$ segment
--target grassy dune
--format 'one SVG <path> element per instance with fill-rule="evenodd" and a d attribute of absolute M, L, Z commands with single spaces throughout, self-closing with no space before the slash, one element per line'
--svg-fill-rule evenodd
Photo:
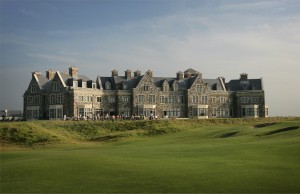
<path fill-rule="evenodd" d="M 218 192 L 277 193 L 300 193 L 300 119 L 269 118 L 256 120 L 238 119 L 192 120 L 117 122 L 56 122 L 46 121 L 17 123 L 0 123 L 2 149 L 1 154 L 1 193 L 66 193 L 105 193 L 109 192 L 128 193 L 159 193 L 163 192 L 172 193 Z"/>

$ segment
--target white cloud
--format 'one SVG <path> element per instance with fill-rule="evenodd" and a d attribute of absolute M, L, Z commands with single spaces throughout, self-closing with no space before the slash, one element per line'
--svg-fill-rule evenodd
<path fill-rule="evenodd" d="M 72 64 L 76 63 L 76 65 L 79 61 L 79 60 L 70 56 L 59 55 L 55 55 L 39 53 L 29 53 L 28 56 L 33 58 L 37 58 L 47 60 L 51 63 L 61 63 Z"/>

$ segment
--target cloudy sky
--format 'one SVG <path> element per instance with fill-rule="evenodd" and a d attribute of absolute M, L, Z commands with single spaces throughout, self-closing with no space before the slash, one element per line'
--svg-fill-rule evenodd
<path fill-rule="evenodd" d="M 227 80 L 239 78 L 240 73 L 248 72 L 249 78 L 263 78 L 266 100 L 272 116 L 300 116 L 300 0 L 250 0 L 140 0 L 120 0 L 60 1 L 0 0 L 0 29 L 1 63 L 0 84 L 1 90 L 0 109 L 22 109 L 22 97 L 31 79 L 31 72 L 36 70 L 45 73 L 49 69 L 65 71 L 71 66 L 78 66 L 80 74 L 86 75 L 93 79 L 98 75 L 109 76 L 112 69 L 117 69 L 122 76 L 126 69 L 134 70 L 139 69 L 143 72 L 149 69 L 153 70 L 155 76 L 175 76 L 176 72 L 192 68 L 203 73 L 203 78 L 216 78 L 222 75 Z"/>

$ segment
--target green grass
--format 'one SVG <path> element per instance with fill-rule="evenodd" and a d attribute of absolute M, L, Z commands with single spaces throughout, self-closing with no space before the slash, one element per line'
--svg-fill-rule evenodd
<path fill-rule="evenodd" d="M 252 193 L 300 193 L 300 119 L 290 119 L 274 118 L 272 119 L 250 120 L 241 119 L 162 121 L 121 122 L 117 123 L 109 122 L 55 122 L 45 121 L 35 122 L 0 124 L 1 141 L 6 149 L 11 145 L 24 148 L 20 150 L 4 149 L 1 153 L 1 193 L 107 193 L 111 192 L 124 193 L 201 193 L 206 192 L 239 193 L 243 192 Z M 258 124 L 271 122 L 276 124 L 258 128 L 253 126 Z M 11 135 L 7 131 L 4 136 L 3 128 L 8 131 L 13 127 L 18 131 Z"/>

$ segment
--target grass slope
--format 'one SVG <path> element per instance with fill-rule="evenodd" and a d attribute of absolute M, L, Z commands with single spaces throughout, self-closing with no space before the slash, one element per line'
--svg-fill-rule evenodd
<path fill-rule="evenodd" d="M 22 123 L 5 124 L 1 124 L 1 130 L 5 128 L 6 133 L 1 132 L 1 141 L 5 146 L 12 145 L 35 147 L 43 145 L 44 149 L 29 149 L 13 151 L 7 150 L 1 152 L 1 193 L 66 193 L 106 193 L 110 192 L 127 193 L 159 193 L 163 192 L 174 193 L 214 192 L 281 193 L 300 193 L 300 119 L 272 119 L 270 120 L 222 120 L 202 121 L 194 120 L 172 121 L 103 123 L 73 122 L 51 122 L 47 121 Z M 12 127 L 17 130 L 12 136 L 9 131 Z"/>

